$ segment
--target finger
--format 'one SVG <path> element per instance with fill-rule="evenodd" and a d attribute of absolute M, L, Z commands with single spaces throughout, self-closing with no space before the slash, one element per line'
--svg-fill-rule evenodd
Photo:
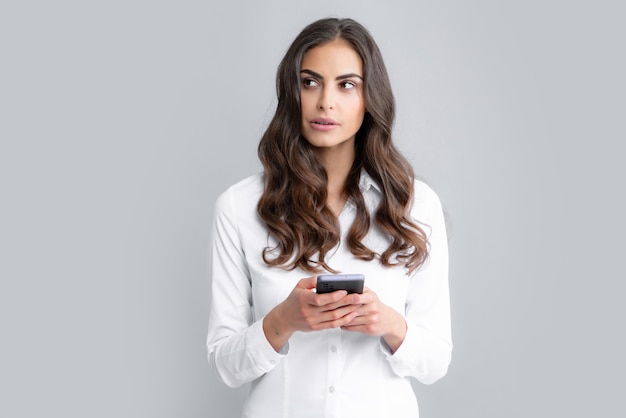
<path fill-rule="evenodd" d="M 350 311 L 350 307 L 345 307 L 343 308 L 339 308 L 334 311 L 326 312 L 321 316 L 324 320 L 317 324 L 316 328 L 319 329 L 334 328 L 338 328 L 348 324 L 355 319 L 355 313 L 352 311 Z"/>
<path fill-rule="evenodd" d="M 376 299 L 375 294 L 374 294 L 370 292 L 365 292 L 362 294 L 354 294 L 350 295 L 352 298 L 352 303 L 355 304 L 368 304 L 374 302 Z"/>
<path fill-rule="evenodd" d="M 364 305 L 358 303 L 358 299 L 353 298 L 349 295 L 333 303 L 328 304 L 321 307 L 322 311 L 332 311 L 344 307 L 352 307 L 352 311 L 360 308 Z"/>
<path fill-rule="evenodd" d="M 351 331 L 370 333 L 374 332 L 374 330 L 378 328 L 379 324 L 374 317 L 367 315 L 360 315 L 356 312 L 354 312 L 354 318 L 348 323 L 342 326 L 342 328 Z"/>
<path fill-rule="evenodd" d="M 345 298 L 348 293 L 344 290 L 338 290 L 333 292 L 320 294 L 314 294 L 314 301 L 312 304 L 320 307 L 335 303 Z M 349 303 L 338 304 L 338 306 L 347 305 Z"/>
<path fill-rule="evenodd" d="M 360 331 L 365 327 L 371 325 L 368 320 L 366 316 L 361 315 L 356 311 L 352 313 L 353 317 L 351 321 L 343 325 L 342 329 L 353 331 Z"/>
<path fill-rule="evenodd" d="M 370 321 L 368 321 L 366 316 L 362 316 L 360 315 L 356 312 L 354 312 L 354 317 L 349 323 L 345 324 L 346 327 L 350 327 L 353 328 L 365 326 L 370 325 Z"/>
<path fill-rule="evenodd" d="M 350 305 L 356 305 L 360 306 L 368 304 L 374 301 L 371 295 L 362 295 L 354 293 L 350 294 L 344 293 L 344 297 L 324 307 L 328 310 L 336 309 L 338 307 Z"/>
<path fill-rule="evenodd" d="M 303 278 L 297 283 L 296 287 L 298 288 L 307 289 L 314 289 L 316 286 L 316 282 L 317 278 L 318 277 L 315 276 L 311 277 Z"/>

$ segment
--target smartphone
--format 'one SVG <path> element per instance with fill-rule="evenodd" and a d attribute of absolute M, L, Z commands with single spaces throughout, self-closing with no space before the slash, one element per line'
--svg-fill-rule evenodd
<path fill-rule="evenodd" d="M 363 292 L 364 282 L 364 275 L 360 274 L 325 274 L 317 276 L 316 291 L 319 294 L 332 292 L 338 290 L 345 290 L 349 293 L 357 293 L 361 294 Z"/>

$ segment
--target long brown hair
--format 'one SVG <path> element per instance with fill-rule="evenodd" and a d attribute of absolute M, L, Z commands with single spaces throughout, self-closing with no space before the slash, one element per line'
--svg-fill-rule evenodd
<path fill-rule="evenodd" d="M 276 83 L 278 103 L 276 112 L 259 144 L 258 154 L 265 171 L 265 187 L 257 207 L 258 214 L 276 241 L 276 247 L 266 247 L 262 255 L 266 264 L 287 269 L 301 268 L 314 274 L 322 269 L 335 272 L 325 261 L 326 254 L 338 244 L 340 237 L 338 221 L 326 204 L 327 192 L 327 177 L 325 169 L 317 159 L 312 147 L 301 135 L 300 68 L 303 56 L 310 49 L 336 39 L 346 40 L 359 55 L 363 63 L 364 93 L 367 112 L 355 139 L 355 159 L 345 185 L 345 193 L 356 207 L 356 217 L 348 232 L 346 244 L 355 257 L 369 261 L 377 257 L 384 266 L 403 265 L 411 272 L 421 265 L 427 257 L 427 237 L 423 230 L 408 216 L 412 199 L 414 173 L 408 161 L 400 154 L 392 143 L 391 134 L 394 116 L 394 100 L 387 72 L 380 51 L 368 31 L 354 20 L 329 18 L 316 21 L 305 28 L 292 43 L 278 67 Z M 382 191 L 382 199 L 371 220 L 359 186 L 360 172 L 366 170 Z M 373 222 L 389 240 L 389 247 L 379 255 L 362 243 Z"/>

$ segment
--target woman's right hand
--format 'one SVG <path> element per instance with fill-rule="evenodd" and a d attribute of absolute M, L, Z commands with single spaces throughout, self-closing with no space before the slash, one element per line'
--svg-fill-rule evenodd
<path fill-rule="evenodd" d="M 331 328 L 338 328 L 351 322 L 356 315 L 356 310 L 361 306 L 360 295 L 356 294 L 349 294 L 344 290 L 339 290 L 331 293 L 319 294 L 312 291 L 316 285 L 316 277 L 308 277 L 300 280 L 287 298 L 266 315 L 263 322 L 263 329 L 267 339 L 275 350 L 279 351 L 287 342 L 293 333 L 297 331 L 308 332 Z"/>

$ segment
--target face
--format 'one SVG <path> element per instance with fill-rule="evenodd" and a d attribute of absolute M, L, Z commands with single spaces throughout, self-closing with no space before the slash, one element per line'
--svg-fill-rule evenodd
<path fill-rule="evenodd" d="M 355 136 L 363 121 L 365 110 L 365 106 L 363 86 L 363 66 L 361 58 L 347 42 L 342 40 L 334 40 L 328 43 L 312 48 L 304 54 L 301 66 L 301 84 L 300 89 L 301 97 L 302 135 L 314 147 L 330 149 L 341 147 L 353 147 Z"/>

